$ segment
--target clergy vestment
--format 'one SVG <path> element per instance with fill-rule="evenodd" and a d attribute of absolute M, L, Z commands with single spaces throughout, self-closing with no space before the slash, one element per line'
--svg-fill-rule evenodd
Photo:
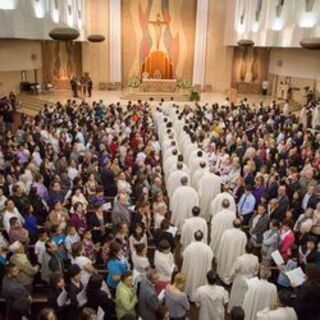
<path fill-rule="evenodd" d="M 217 256 L 217 272 L 220 278 L 224 283 L 228 284 L 230 283 L 232 268 L 234 263 L 236 259 L 244 253 L 247 242 L 247 236 L 242 230 L 237 228 L 233 228 L 225 231 L 222 236 Z"/>
<path fill-rule="evenodd" d="M 204 285 L 197 289 L 194 296 L 196 305 L 200 307 L 199 316 L 199 320 L 225 320 L 225 306 L 228 302 L 228 293 L 222 286 L 214 285 Z"/>
<path fill-rule="evenodd" d="M 194 152 L 200 151 L 200 149 L 198 149 L 198 147 L 194 144 L 189 143 L 189 144 L 186 145 L 184 149 L 184 154 L 183 152 L 185 159 L 185 161 L 189 166 L 193 163 L 191 162 L 190 161 L 191 157 Z"/>
<path fill-rule="evenodd" d="M 275 304 L 277 301 L 277 289 L 275 285 L 263 279 L 260 279 L 253 283 L 250 284 L 244 298 L 243 308 L 245 312 L 245 320 L 256 320 L 258 311 L 268 308 Z"/>
<path fill-rule="evenodd" d="M 225 199 L 229 200 L 230 204 L 229 209 L 236 213 L 236 205 L 233 195 L 228 192 L 223 192 L 216 195 L 216 197 L 211 201 L 210 208 L 210 214 L 212 217 L 214 216 L 223 209 L 222 204 Z"/>
<path fill-rule="evenodd" d="M 194 236 L 195 232 L 199 230 L 202 231 L 203 235 L 203 242 L 207 244 L 207 233 L 208 233 L 206 221 L 203 218 L 199 217 L 192 217 L 188 219 L 187 219 L 183 225 L 182 229 L 180 242 L 181 244 L 181 251 L 182 251 L 193 241 L 195 241 Z"/>
<path fill-rule="evenodd" d="M 170 175 L 167 182 L 167 190 L 169 198 L 171 198 L 175 191 L 180 187 L 181 187 L 181 178 L 183 177 L 187 177 L 188 179 L 188 183 L 189 185 L 190 178 L 188 174 L 185 171 L 176 169 L 178 170 L 173 171 Z"/>
<path fill-rule="evenodd" d="M 296 313 L 294 309 L 290 307 L 280 307 L 274 310 L 270 310 L 270 308 L 267 308 L 263 310 L 258 312 L 257 316 L 257 320 L 298 320 Z"/>
<path fill-rule="evenodd" d="M 312 114 L 312 128 L 314 129 L 318 126 L 320 125 L 320 105 L 317 105 L 313 111 Z"/>
<path fill-rule="evenodd" d="M 193 296 L 197 288 L 201 286 L 206 284 L 206 276 L 207 272 L 211 270 L 212 266 L 213 253 L 208 245 L 200 241 L 196 241 L 189 244 L 182 254 L 183 258 L 182 271 L 186 278 L 185 291 L 188 295 L 191 301 L 195 301 Z"/>
<path fill-rule="evenodd" d="M 211 221 L 211 239 L 210 246 L 215 256 L 217 256 L 221 238 L 224 232 L 225 231 L 233 228 L 233 222 L 236 218 L 236 214 L 232 211 L 228 209 L 223 209 L 223 210 L 213 217 Z"/>
<path fill-rule="evenodd" d="M 230 300 L 228 306 L 228 311 L 229 313 L 234 306 L 242 306 L 245 294 L 248 288 L 247 283 L 247 279 L 253 278 L 258 274 L 259 268 L 259 261 L 258 257 L 252 254 L 245 253 L 236 259 L 233 265 L 232 271 L 231 272 L 232 286 L 230 294 Z"/>
<path fill-rule="evenodd" d="M 201 162 L 205 162 L 208 167 L 208 160 L 204 157 L 197 157 L 193 159 L 190 163 L 188 162 L 190 170 L 190 172 L 193 174 L 199 167 L 200 169 L 200 164 Z"/>
<path fill-rule="evenodd" d="M 210 218 L 210 206 L 211 202 L 215 197 L 215 196 L 221 192 L 221 178 L 213 173 L 207 172 L 203 174 L 203 175 L 199 182 L 199 186 L 198 191 L 200 199 L 199 198 L 200 202 L 201 214 L 208 222 Z"/>
<path fill-rule="evenodd" d="M 201 167 L 195 171 L 192 176 L 192 182 L 191 184 L 194 189 L 198 191 L 199 186 L 199 182 L 202 177 L 206 171 L 207 172 L 208 172 L 208 168 L 207 167 L 201 168 Z"/>
<path fill-rule="evenodd" d="M 178 161 L 177 161 L 173 163 L 172 163 L 168 170 L 166 177 L 166 183 L 171 173 L 177 170 L 177 165 Z M 182 163 L 183 166 L 182 171 L 183 171 L 189 175 L 189 170 L 185 163 Z"/>
<path fill-rule="evenodd" d="M 186 219 L 192 217 L 192 210 L 194 206 L 198 206 L 199 201 L 197 192 L 192 188 L 188 186 L 181 186 L 175 190 L 170 200 L 170 209 L 172 213 L 171 217 L 171 221 L 181 232 L 182 225 Z"/>

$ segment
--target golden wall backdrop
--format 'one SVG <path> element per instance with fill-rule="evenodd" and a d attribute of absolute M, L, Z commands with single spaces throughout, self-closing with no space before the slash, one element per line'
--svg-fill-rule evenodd
<path fill-rule="evenodd" d="M 79 42 L 46 41 L 42 41 L 42 46 L 43 76 L 43 83 L 53 83 L 56 88 L 63 89 L 70 89 L 70 79 L 73 75 L 77 75 L 79 78 L 82 74 L 82 60 L 81 43 Z"/>
<path fill-rule="evenodd" d="M 129 79 L 134 76 L 140 76 L 142 71 L 142 67 L 147 58 L 154 52 L 160 52 L 171 61 L 173 68 L 172 76 L 174 77 L 192 80 L 192 75 L 194 48 L 194 42 L 197 0 L 122 0 L 122 74 L 123 84 L 126 85 Z"/>
<path fill-rule="evenodd" d="M 234 51 L 233 62 L 232 85 L 235 88 L 237 83 L 248 83 L 255 84 L 260 86 L 263 80 L 267 78 L 269 65 L 270 53 L 270 48 L 261 48 L 255 47 L 244 50 L 240 47 L 236 47 Z"/>

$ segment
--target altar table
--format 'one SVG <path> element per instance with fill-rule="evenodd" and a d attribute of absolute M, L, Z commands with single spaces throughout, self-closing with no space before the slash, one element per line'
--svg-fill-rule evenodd
<path fill-rule="evenodd" d="M 143 79 L 141 84 L 140 86 L 140 90 L 146 92 L 175 92 L 177 86 L 177 82 L 176 79 Z"/>

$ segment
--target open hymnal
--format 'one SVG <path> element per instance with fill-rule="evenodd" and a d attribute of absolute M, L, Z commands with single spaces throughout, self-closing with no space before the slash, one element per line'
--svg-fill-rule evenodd
<path fill-rule="evenodd" d="M 84 289 L 79 293 L 77 294 L 76 299 L 77 297 L 78 307 L 82 307 L 83 306 L 87 303 L 86 290 Z"/>
<path fill-rule="evenodd" d="M 300 286 L 305 280 L 305 275 L 301 267 L 299 267 L 285 273 L 288 277 L 291 283 L 295 285 L 296 286 Z"/>
<path fill-rule="evenodd" d="M 106 202 L 108 203 L 104 203 L 102 206 L 103 210 L 105 211 L 109 211 L 112 207 L 112 206 L 110 202 Z"/>
<path fill-rule="evenodd" d="M 271 256 L 277 266 L 283 265 L 285 263 L 283 258 L 280 253 L 279 250 L 277 250 L 273 252 L 272 251 Z"/>
<path fill-rule="evenodd" d="M 57 300 L 57 305 L 60 307 L 64 306 L 66 304 L 67 300 L 67 296 L 68 296 L 66 291 L 64 288 L 58 297 Z"/>
<path fill-rule="evenodd" d="M 177 233 L 178 229 L 177 227 L 170 226 L 167 232 L 171 233 L 173 237 L 175 237 Z"/>

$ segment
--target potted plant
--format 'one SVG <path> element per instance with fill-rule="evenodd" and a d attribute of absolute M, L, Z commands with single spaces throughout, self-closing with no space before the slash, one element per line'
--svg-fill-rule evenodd
<path fill-rule="evenodd" d="M 135 76 L 133 76 L 133 77 L 129 79 L 128 84 L 129 90 L 132 91 L 137 91 L 137 89 L 138 89 L 140 85 L 140 81 L 139 77 Z"/>
<path fill-rule="evenodd" d="M 190 94 L 190 100 L 192 101 L 199 102 L 200 100 L 200 95 L 198 91 L 192 90 Z"/>

